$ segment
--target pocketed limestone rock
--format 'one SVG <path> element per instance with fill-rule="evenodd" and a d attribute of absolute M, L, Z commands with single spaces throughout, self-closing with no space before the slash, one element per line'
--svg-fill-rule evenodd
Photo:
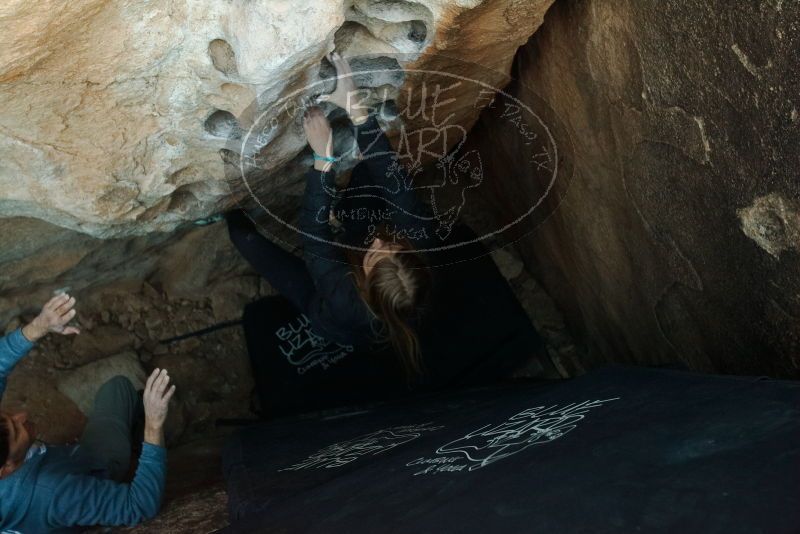
<path fill-rule="evenodd" d="M 493 71 L 493 83 L 508 75 L 514 53 L 539 26 L 552 0 L 531 0 L 527 2 L 428 0 L 423 2 L 370 0 L 309 2 L 221 2 L 209 0 L 178 4 L 164 0 L 143 3 L 78 0 L 65 7 L 61 1 L 15 2 L 0 8 L 0 105 L 0 127 L 0 216 L 27 216 L 103 238 L 172 230 L 181 224 L 228 208 L 240 191 L 226 179 L 223 165 L 229 139 L 242 135 L 260 111 L 294 92 L 306 98 L 333 87 L 332 79 L 319 86 L 326 65 L 325 54 L 334 49 L 353 59 L 360 84 L 370 89 L 372 105 L 394 97 L 401 86 L 418 90 L 422 79 L 406 76 L 399 69 L 379 70 L 393 66 L 433 72 L 442 70 L 470 78 L 482 78 L 481 69 Z M 306 145 L 299 120 L 284 120 L 265 148 L 274 171 L 281 171 L 288 183 L 300 180 L 300 167 L 294 164 Z M 452 122 L 466 128 L 474 121 L 476 88 L 463 85 L 456 99 L 440 110 L 452 116 Z M 417 90 L 412 97 L 412 107 L 418 107 L 425 96 Z M 261 184 L 269 194 L 281 193 L 270 184 Z"/>

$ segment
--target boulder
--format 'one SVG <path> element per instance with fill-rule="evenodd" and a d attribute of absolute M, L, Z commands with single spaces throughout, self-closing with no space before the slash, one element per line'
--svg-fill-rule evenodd
<path fill-rule="evenodd" d="M 103 359 L 80 367 L 66 374 L 58 380 L 58 390 L 72 400 L 79 408 L 83 414 L 88 416 L 92 410 L 95 396 L 100 387 L 111 378 L 120 375 L 129 378 L 137 390 L 144 390 L 146 375 L 136 354 L 132 352 L 126 352 Z"/>
<path fill-rule="evenodd" d="M 554 4 L 541 28 L 520 51 L 516 64 L 519 81 L 507 90 L 548 122 L 558 148 L 559 180 L 543 195 L 547 180 L 531 162 L 539 144 L 529 144 L 502 114 L 486 111 L 471 137 L 480 147 L 501 219 L 521 212 L 535 199 L 544 198 L 532 231 L 519 242 L 527 267 L 555 300 L 573 334 L 585 349 L 589 363 L 681 364 L 695 370 L 800 377 L 800 225 L 798 168 L 800 59 L 800 4 L 795 2 L 700 0 L 649 3 L 568 0 Z"/>
<path fill-rule="evenodd" d="M 88 417 L 91 413 L 95 396 L 100 387 L 111 378 L 119 375 L 127 377 L 132 383 L 136 390 L 144 390 L 146 380 L 148 375 L 142 366 L 137 355 L 133 352 L 125 352 L 120 354 L 99 360 L 80 367 L 67 373 L 58 380 L 58 390 L 75 403 L 83 414 Z M 187 424 L 184 405 L 176 391 L 171 401 L 165 428 L 166 441 L 169 446 L 180 438 Z M 171 383 L 177 382 L 174 376 L 170 373 Z"/>
<path fill-rule="evenodd" d="M 59 0 L 45 0 L 35 5 L 17 0 L 0 7 L 0 106 L 3 110 L 0 127 L 0 216 L 28 216 L 105 239 L 173 230 L 182 223 L 220 211 L 242 196 L 241 185 L 227 181 L 222 162 L 229 157 L 227 142 L 240 137 L 258 113 L 288 96 L 311 97 L 333 87 L 332 81 L 320 86 L 321 73 L 333 73 L 324 55 L 334 49 L 354 58 L 354 69 L 365 72 L 357 81 L 372 90 L 371 102 L 379 104 L 402 87 L 420 89 L 423 78 L 398 71 L 400 66 L 416 71 L 447 71 L 482 79 L 488 71 L 491 83 L 506 78 L 515 50 L 536 30 L 552 0 L 533 0 L 512 3 L 496 0 L 429 0 L 425 2 L 369 0 L 299 3 L 202 0 L 185 5 L 163 0 L 141 3 L 78 0 L 65 8 Z M 305 146 L 298 109 L 260 147 L 270 169 L 285 176 L 285 182 L 297 182 L 303 167 L 296 164 Z M 452 123 L 468 128 L 478 115 L 475 103 L 476 87 L 464 86 L 451 94 L 461 97 L 442 106 L 441 113 L 454 112 Z M 427 97 L 418 91 L 410 95 L 416 108 Z M 280 193 L 272 183 L 263 185 L 266 193 Z M 435 74 L 423 77 L 435 82 Z"/>
<path fill-rule="evenodd" d="M 118 326 L 112 325 L 104 325 L 93 328 L 84 328 L 80 335 L 74 337 L 72 343 L 72 352 L 76 358 L 70 363 L 76 365 L 81 365 L 123 352 L 133 346 L 135 338 L 130 332 Z"/>

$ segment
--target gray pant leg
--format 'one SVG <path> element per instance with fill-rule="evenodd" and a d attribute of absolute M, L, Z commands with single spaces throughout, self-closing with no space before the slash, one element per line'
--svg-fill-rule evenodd
<path fill-rule="evenodd" d="M 80 442 L 81 455 L 86 459 L 94 475 L 118 481 L 123 480 L 129 469 L 131 457 L 132 427 L 141 409 L 141 400 L 129 379 L 122 376 L 116 376 L 105 383 L 97 392 L 92 412 L 88 418 L 87 424 Z"/>

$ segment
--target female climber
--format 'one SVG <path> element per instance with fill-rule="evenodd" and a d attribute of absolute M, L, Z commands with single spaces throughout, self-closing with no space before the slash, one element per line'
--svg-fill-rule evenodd
<path fill-rule="evenodd" d="M 306 111 L 303 123 L 308 142 L 314 153 L 314 165 L 307 173 L 299 227 L 303 236 L 303 259 L 298 258 L 258 233 L 253 223 L 240 209 L 226 215 L 231 240 L 248 262 L 279 292 L 310 319 L 313 331 L 330 341 L 359 346 L 388 341 L 392 344 L 409 376 L 420 374 L 423 370 L 417 333 L 431 288 L 431 272 L 417 249 L 430 237 L 423 206 L 409 187 L 408 177 L 373 113 L 351 101 L 357 93 L 349 63 L 335 52 L 328 57 L 337 69 L 337 86 L 334 92 L 320 97 L 346 110 L 352 122 L 362 159 L 354 169 L 350 180 L 334 210 L 332 206 L 336 194 L 332 130 L 322 110 L 315 106 Z M 331 224 L 334 220 L 345 230 L 336 242 Z"/>

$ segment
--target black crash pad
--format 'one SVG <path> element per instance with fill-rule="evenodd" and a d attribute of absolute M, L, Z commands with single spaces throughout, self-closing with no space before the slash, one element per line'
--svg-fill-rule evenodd
<path fill-rule="evenodd" d="M 314 333 L 307 317 L 296 310 L 283 297 L 269 297 L 247 305 L 244 316 L 244 328 L 254 376 L 264 416 L 271 417 L 374 400 L 383 400 L 415 392 L 490 383 L 500 380 L 542 350 L 543 342 L 507 282 L 500 273 L 485 247 L 477 243 L 441 252 L 428 258 L 433 268 L 435 294 L 428 317 L 420 333 L 421 350 L 426 367 L 424 376 L 408 381 L 395 356 L 386 344 L 369 347 L 346 346 L 328 341 Z M 476 236 L 467 226 L 457 226 L 451 238 L 459 243 L 469 241 Z"/>
<path fill-rule="evenodd" d="M 768 533 L 797 532 L 800 523 L 800 383 L 637 368 L 608 368 L 568 381 L 435 394 L 323 418 L 302 417 L 251 426 L 235 435 L 224 452 L 224 471 L 228 486 L 231 525 L 225 532 L 348 533 L 570 533 L 639 532 Z"/>

